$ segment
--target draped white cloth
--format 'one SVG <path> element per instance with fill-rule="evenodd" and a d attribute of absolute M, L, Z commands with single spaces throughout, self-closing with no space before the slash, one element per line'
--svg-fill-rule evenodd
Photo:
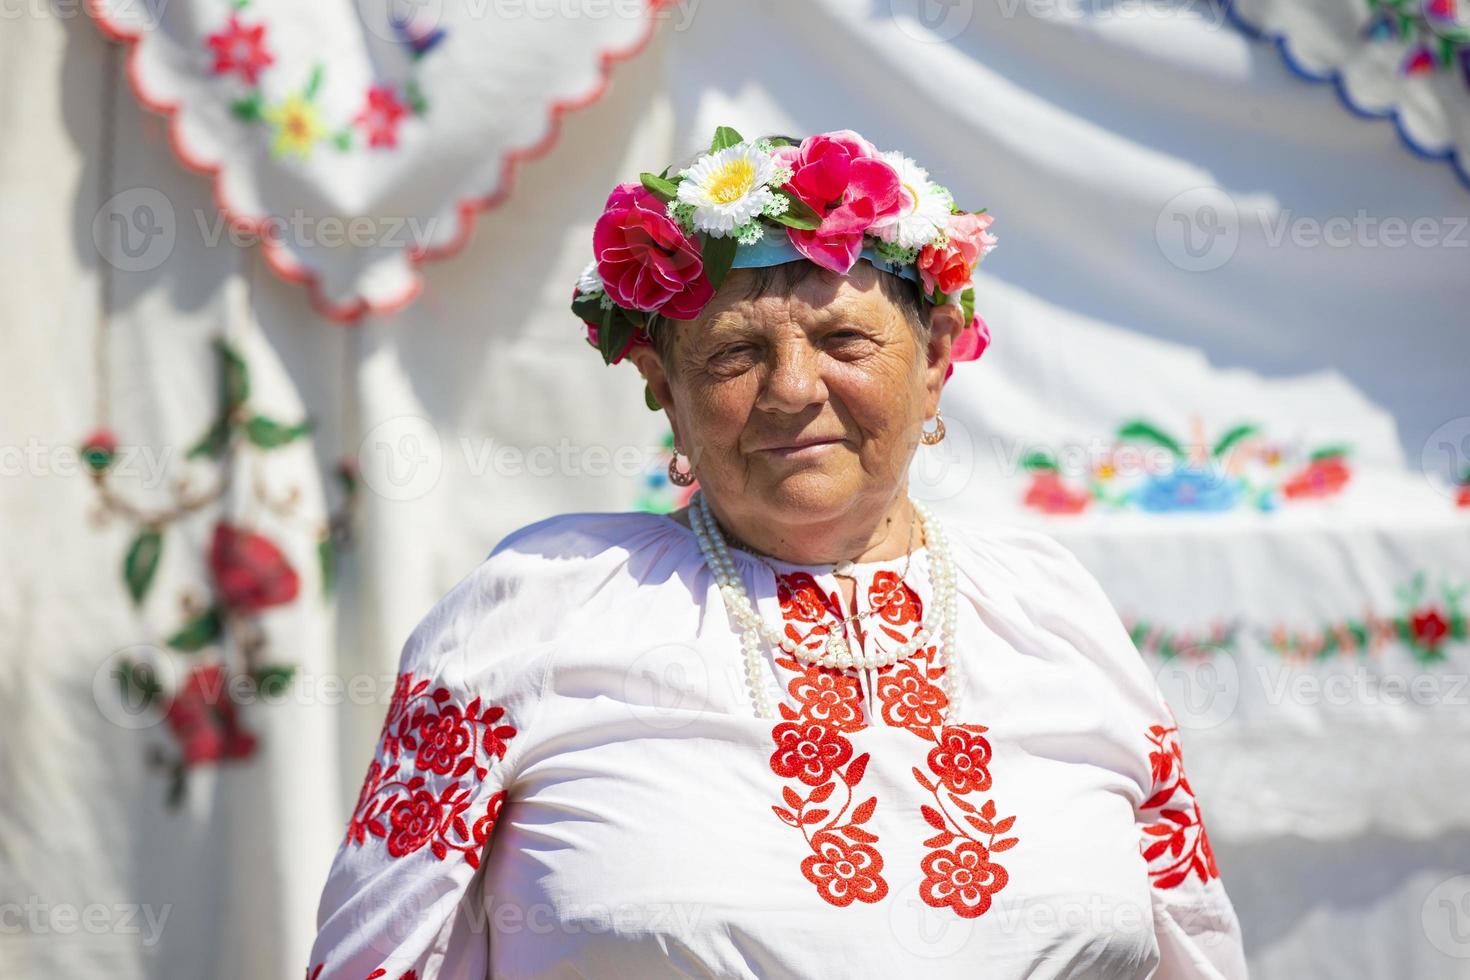
<path fill-rule="evenodd" d="M 0 709 L 4 714 L 0 903 L 35 914 L 21 933 L 0 929 L 0 960 L 47 976 L 296 976 L 312 943 L 316 904 L 387 710 L 400 653 L 413 627 L 508 531 L 557 512 L 625 508 L 645 488 L 642 465 L 620 471 L 603 456 L 624 448 L 656 466 L 664 423 L 645 409 L 632 370 L 604 368 L 566 308 L 598 207 L 613 184 L 688 154 L 719 124 L 797 134 L 847 126 L 920 159 L 964 201 L 992 208 L 1001 245 L 985 264 L 994 290 L 979 302 L 996 338 L 984 360 L 958 369 L 944 398 L 955 446 L 966 427 L 979 458 L 997 433 L 1040 445 L 1089 437 L 1141 412 L 1233 425 L 1233 406 L 1311 441 L 1349 437 L 1384 492 L 1353 504 L 1359 563 L 1339 564 L 1333 595 L 1315 596 L 1309 576 L 1278 590 L 1281 516 L 1312 526 L 1318 562 L 1339 556 L 1333 509 L 1180 524 L 1133 513 L 1094 538 L 1046 523 L 1091 564 L 1122 612 L 1191 628 L 1220 609 L 1303 625 L 1392 601 L 1393 582 L 1356 571 L 1385 557 L 1463 579 L 1463 526 L 1447 496 L 1420 475 L 1455 472 L 1466 355 L 1464 253 L 1453 230 L 1470 200 L 1448 167 L 1411 158 L 1388 125 L 1348 116 L 1327 89 L 1293 77 L 1273 49 L 1238 35 L 1200 6 L 1111 5 L 1084 19 L 1050 5 L 949 5 L 959 19 L 936 21 L 915 3 L 705 4 L 617 71 L 604 99 L 565 120 L 558 144 L 521 169 L 514 195 L 480 219 L 475 239 L 456 258 L 425 266 L 422 297 L 393 317 L 366 316 L 349 332 L 320 321 L 301 288 L 272 276 L 256 250 L 204 239 L 216 209 L 209 182 L 178 167 L 161 121 L 134 105 L 118 58 L 91 24 L 55 12 L 5 21 L 0 65 L 31 94 L 0 104 L 8 138 L 0 144 L 0 259 L 9 276 L 0 316 L 14 375 L 1 393 L 3 560 L 0 565 Z M 216 407 L 211 337 L 227 329 L 250 357 L 259 396 L 278 416 L 314 418 L 312 437 L 272 457 L 271 494 L 297 489 L 311 518 L 325 516 L 324 476 L 344 453 L 362 462 L 364 495 L 335 603 L 310 600 L 266 618 L 273 640 L 314 693 L 244 709 L 261 747 L 249 764 L 201 768 L 180 811 L 165 808 L 163 779 L 145 764 L 154 735 L 121 728 L 101 710 L 115 651 L 166 637 L 178 618 L 166 599 L 136 609 L 117 575 L 129 536 L 86 524 L 96 489 L 66 455 L 96 422 L 90 363 L 104 294 L 114 428 L 137 448 L 184 452 Z M 1426 774 L 1411 787 L 1431 804 L 1408 837 L 1387 796 L 1369 813 L 1336 813 L 1332 840 L 1229 839 L 1231 800 L 1218 802 L 1217 848 L 1256 977 L 1461 976 L 1464 960 L 1453 917 L 1468 841 Z M 142 188 L 169 200 L 176 244 L 150 269 L 119 271 L 99 259 L 93 224 L 109 195 Z M 1228 542 L 1247 532 L 1270 546 L 1231 565 L 1232 593 L 1182 583 L 1218 575 L 1218 564 L 1135 574 L 1127 548 Z M 964 517 L 1017 496 L 974 469 L 934 506 Z M 162 562 L 156 592 L 195 580 L 209 525 L 190 525 Z M 1296 784 L 1286 767 L 1273 814 L 1312 814 L 1323 782 Z M 1350 753 L 1329 756 L 1360 801 L 1385 778 L 1391 759 L 1353 770 Z M 1191 728 L 1183 736 L 1197 780 L 1213 781 L 1233 742 L 1211 751 Z M 1391 243 L 1389 220 L 1438 220 L 1437 241 Z M 92 933 L 56 910 L 105 907 L 113 928 Z M 371 678 L 367 698 L 323 688 L 322 679 Z M 1312 239 L 1310 222 L 1348 221 L 1347 239 Z"/>
<path fill-rule="evenodd" d="M 1070 554 L 1040 533 L 960 526 L 945 528 L 956 586 L 956 632 L 948 653 L 932 644 L 889 667 L 840 670 L 807 666 L 767 645 L 756 681 L 781 709 L 773 719 L 756 716 L 736 630 L 694 532 L 664 514 L 564 514 L 515 532 L 435 606 L 405 646 L 398 690 L 324 895 L 308 976 L 506 977 L 817 977 L 838 969 L 847 977 L 1061 977 L 1232 980 L 1246 976 L 1237 918 L 1225 893 L 1166 703 L 1100 587 Z M 759 612 L 804 648 L 820 650 L 835 631 L 868 657 L 902 646 L 935 614 L 935 548 L 854 567 L 854 604 L 843 603 L 831 566 L 798 565 L 731 551 L 736 570 Z M 851 634 L 839 620 L 871 609 L 877 613 Z M 957 672 L 952 702 L 940 683 Z"/>

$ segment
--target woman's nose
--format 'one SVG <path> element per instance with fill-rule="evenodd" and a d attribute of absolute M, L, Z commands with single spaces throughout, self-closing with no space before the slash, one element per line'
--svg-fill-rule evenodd
<path fill-rule="evenodd" d="M 827 399 L 827 390 L 821 374 L 821 359 L 818 352 L 806 343 L 788 343 L 775 346 L 772 355 L 773 361 L 758 402 L 759 408 L 794 414 L 814 404 L 819 404 Z"/>

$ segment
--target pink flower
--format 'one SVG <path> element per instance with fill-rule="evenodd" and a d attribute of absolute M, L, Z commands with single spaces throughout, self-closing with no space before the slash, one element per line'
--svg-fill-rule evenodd
<path fill-rule="evenodd" d="M 877 221 L 896 215 L 905 201 L 897 173 L 879 157 L 873 146 L 852 130 L 841 130 L 809 137 L 797 147 L 778 147 L 774 153 L 779 161 L 793 170 L 793 177 L 784 187 L 819 214 L 823 223 L 815 230 L 786 229 L 793 246 L 811 262 L 845 275 L 853 265 L 862 249 L 864 233 Z"/>
<path fill-rule="evenodd" d="M 928 245 L 921 250 L 917 262 L 925 293 L 932 295 L 936 288 L 948 295 L 961 293 L 970 282 L 975 266 L 997 243 L 996 237 L 987 230 L 993 219 L 990 214 L 957 213 L 950 216 L 947 228 L 948 241 L 942 246 Z"/>
<path fill-rule="evenodd" d="M 662 201 L 639 184 L 623 183 L 614 188 L 594 229 L 594 249 L 598 271 L 608 295 L 621 307 L 648 312 L 655 311 L 676 319 L 693 319 L 713 296 L 713 288 L 704 273 L 700 248 L 667 215 Z"/>
<path fill-rule="evenodd" d="M 955 362 L 971 361 L 979 358 L 988 347 L 991 339 L 988 324 L 976 313 L 971 322 L 952 343 L 950 354 L 951 363 L 947 368 L 945 379 L 947 380 L 953 372 Z"/>

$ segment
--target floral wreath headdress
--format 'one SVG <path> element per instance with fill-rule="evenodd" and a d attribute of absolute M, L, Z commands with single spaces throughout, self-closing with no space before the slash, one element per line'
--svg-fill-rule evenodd
<path fill-rule="evenodd" d="M 592 233 L 595 259 L 584 269 L 573 294 L 572 310 L 586 324 L 587 338 L 610 365 L 621 361 L 634 344 L 651 344 L 647 326 L 652 313 L 676 319 L 695 319 L 732 268 L 771 266 L 805 259 L 845 276 L 859 258 L 918 284 L 925 300 L 933 305 L 959 303 L 967 325 L 951 348 L 951 361 L 975 360 L 989 344 L 989 328 L 974 311 L 973 270 L 997 243 L 987 211 L 967 212 L 955 206 L 951 194 L 912 159 L 896 151 L 881 152 L 856 132 L 843 130 L 813 135 L 796 144 L 782 137 L 747 141 L 730 127 L 718 127 L 708 151 L 679 172 L 641 173 L 640 183 L 620 183 L 610 194 Z"/>

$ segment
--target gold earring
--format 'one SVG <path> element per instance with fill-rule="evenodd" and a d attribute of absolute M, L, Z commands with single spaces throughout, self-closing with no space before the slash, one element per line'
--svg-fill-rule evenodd
<path fill-rule="evenodd" d="M 935 445 L 942 441 L 945 435 L 945 426 L 940 412 L 936 408 L 935 422 L 936 420 L 936 427 L 933 431 L 921 429 L 921 442 L 925 445 Z"/>
<path fill-rule="evenodd" d="M 673 454 L 668 467 L 668 478 L 675 486 L 686 487 L 695 482 L 695 476 L 692 468 L 685 470 L 678 470 L 678 459 L 681 453 L 677 446 L 673 449 Z"/>

